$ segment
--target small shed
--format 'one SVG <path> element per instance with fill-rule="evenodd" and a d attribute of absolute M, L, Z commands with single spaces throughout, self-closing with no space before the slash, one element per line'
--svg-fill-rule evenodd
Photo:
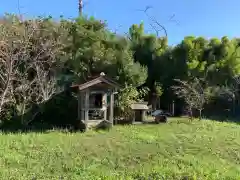
<path fill-rule="evenodd" d="M 109 78 L 103 73 L 100 74 L 100 75 L 82 84 L 72 86 L 78 88 L 78 119 L 85 124 L 86 130 L 89 126 L 93 126 L 97 125 L 103 121 L 107 121 L 111 123 L 113 126 L 114 112 L 114 94 L 116 94 L 120 87 L 120 85 L 116 82 Z"/>
<path fill-rule="evenodd" d="M 150 108 L 147 106 L 148 102 L 140 102 L 138 103 L 133 103 L 131 106 L 131 108 L 134 112 L 133 123 L 136 122 L 142 122 L 144 121 L 146 116 L 146 111 Z"/>

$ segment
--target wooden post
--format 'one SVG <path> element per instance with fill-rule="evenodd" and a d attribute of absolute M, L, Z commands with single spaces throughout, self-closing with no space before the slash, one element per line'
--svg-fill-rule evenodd
<path fill-rule="evenodd" d="M 82 91 L 78 90 L 78 121 L 82 120 L 81 117 L 81 113 L 82 115 L 81 111 L 82 105 L 81 107 L 82 102 L 81 104 L 82 101 L 81 96 L 81 92 Z"/>
<path fill-rule="evenodd" d="M 145 116 L 146 112 L 145 114 L 146 111 L 145 110 L 141 110 L 142 112 L 141 111 L 142 118 L 141 116 L 142 121 L 145 121 Z"/>
<path fill-rule="evenodd" d="M 137 111 L 133 110 L 133 117 L 132 124 L 136 123 L 135 122 L 136 116 L 136 112 Z"/>
<path fill-rule="evenodd" d="M 86 130 L 88 127 L 89 113 L 89 89 L 86 90 L 85 99 L 85 120 Z"/>
<path fill-rule="evenodd" d="M 104 93 L 103 98 L 104 103 L 103 106 L 104 107 L 106 108 L 104 111 L 104 120 L 107 120 L 107 97 L 107 93 Z"/>
<path fill-rule="evenodd" d="M 113 126 L 114 111 L 113 113 L 114 109 L 114 96 L 113 92 L 111 92 L 110 97 L 110 109 L 109 120 Z"/>
<path fill-rule="evenodd" d="M 85 110 L 84 112 L 85 108 L 84 110 L 85 106 L 85 105 L 84 101 L 85 103 L 84 94 L 82 91 L 80 95 L 81 97 L 81 103 L 80 101 L 81 105 L 81 120 L 82 122 L 85 118 Z"/>

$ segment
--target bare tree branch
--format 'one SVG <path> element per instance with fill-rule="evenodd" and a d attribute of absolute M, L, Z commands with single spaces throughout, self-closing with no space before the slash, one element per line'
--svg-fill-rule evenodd
<path fill-rule="evenodd" d="M 45 23 L 44 20 L 38 19 L 38 20 L 15 23 L 9 19 L 8 24 L 0 25 L 0 69 L 1 67 L 0 76 L 0 114 L 1 114 L 6 104 L 10 102 L 14 103 L 17 108 L 20 115 L 23 115 L 28 108 L 33 104 L 39 104 L 48 100 L 57 92 L 57 88 L 56 73 L 52 71 L 54 68 L 57 56 L 61 51 L 62 44 L 59 37 L 55 38 L 50 28 L 45 29 L 42 23 Z"/>
<path fill-rule="evenodd" d="M 165 26 L 158 22 L 155 17 L 149 15 L 148 11 L 154 7 L 151 6 L 145 6 L 147 7 L 143 10 L 138 9 L 137 11 L 141 11 L 145 13 L 146 17 L 147 16 L 150 21 L 151 19 L 151 22 L 155 24 L 159 27 L 161 28 L 159 29 L 154 28 L 154 29 L 157 33 L 158 35 L 159 33 L 159 32 L 163 30 L 166 37 L 168 36 L 167 30 L 166 30 Z M 153 27 L 151 23 L 149 24 Z"/>
<path fill-rule="evenodd" d="M 170 22 L 173 22 L 177 24 L 175 25 L 180 25 L 179 21 L 175 20 L 174 17 L 175 19 L 175 14 L 173 14 L 169 19 Z"/>
<path fill-rule="evenodd" d="M 175 93 L 179 98 L 183 98 L 186 103 L 188 106 L 190 113 L 191 118 L 192 116 L 192 109 L 197 109 L 199 112 L 199 116 L 201 120 L 202 112 L 204 106 L 210 99 L 210 97 L 211 95 L 209 91 L 210 89 L 202 84 L 200 80 L 196 78 L 192 79 L 194 80 L 187 82 L 188 81 L 183 81 L 176 79 L 174 80 L 180 84 L 172 87 Z"/>

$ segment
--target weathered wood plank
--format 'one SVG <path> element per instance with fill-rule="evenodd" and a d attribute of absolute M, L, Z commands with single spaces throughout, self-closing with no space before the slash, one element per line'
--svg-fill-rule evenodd
<path fill-rule="evenodd" d="M 89 89 L 87 89 L 85 93 L 85 123 L 87 129 L 88 126 L 89 112 Z"/>
<path fill-rule="evenodd" d="M 110 97 L 110 109 L 109 120 L 112 124 L 113 125 L 114 111 L 114 96 L 113 92 L 111 92 Z"/>
<path fill-rule="evenodd" d="M 82 91 L 78 90 L 78 121 L 79 121 L 83 120 L 81 118 L 81 113 L 82 105 L 81 100 L 82 102 L 81 97 L 81 92 Z"/>
<path fill-rule="evenodd" d="M 103 106 L 105 107 L 104 114 L 104 120 L 107 120 L 107 93 L 104 93 L 103 98 L 103 102 L 104 102 Z"/>

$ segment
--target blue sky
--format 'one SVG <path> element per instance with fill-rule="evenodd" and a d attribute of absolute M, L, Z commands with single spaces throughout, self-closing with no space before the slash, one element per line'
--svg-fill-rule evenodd
<path fill-rule="evenodd" d="M 214 37 L 221 37 L 225 35 L 232 37 L 240 37 L 240 22 L 239 24 L 240 13 L 239 9 L 240 5 L 240 0 L 160 0 L 85 0 L 86 4 L 83 12 L 88 15 L 92 15 L 99 19 L 106 20 L 110 29 L 114 30 L 117 29 L 120 33 L 127 32 L 130 24 L 144 22 L 146 27 L 146 31 L 151 31 L 150 22 L 144 13 L 136 10 L 139 9 L 143 9 L 149 5 L 154 8 L 148 11 L 153 16 L 167 28 L 169 40 L 169 44 L 175 44 L 180 42 L 186 35 L 203 36 L 207 38 Z M 18 13 L 20 9 L 21 13 L 26 16 L 51 15 L 54 17 L 58 17 L 62 15 L 67 18 L 75 18 L 78 14 L 78 0 L 20 0 L 20 8 L 18 6 L 18 0 L 2 0 L 0 7 L 0 15 L 6 12 L 11 13 Z M 168 21 L 172 15 L 175 15 L 172 21 Z"/>

